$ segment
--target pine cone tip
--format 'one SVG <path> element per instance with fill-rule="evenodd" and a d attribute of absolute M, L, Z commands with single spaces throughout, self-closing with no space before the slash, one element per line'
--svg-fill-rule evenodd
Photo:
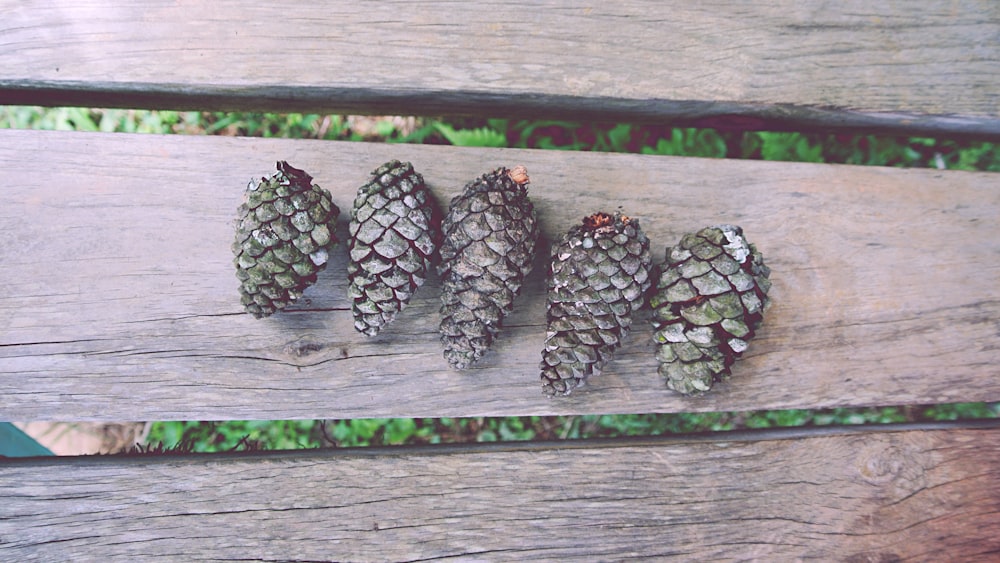
<path fill-rule="evenodd" d="M 530 181 L 525 165 L 518 165 L 511 169 L 508 173 L 509 177 L 516 183 L 520 185 L 525 185 L 531 182 Z"/>

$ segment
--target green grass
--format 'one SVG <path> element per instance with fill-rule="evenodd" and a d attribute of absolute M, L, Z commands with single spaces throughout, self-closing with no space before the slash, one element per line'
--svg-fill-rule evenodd
<path fill-rule="evenodd" d="M 0 106 L 0 128 L 20 128 L 141 133 L 229 135 L 338 140 L 417 143 L 615 152 L 719 158 L 730 158 L 989 171 L 1000 171 L 1000 145 L 978 141 L 955 141 L 946 139 L 840 135 L 813 133 L 765 132 L 726 132 L 709 129 L 675 128 L 622 123 L 618 124 L 498 119 L 457 119 L 419 120 L 405 131 L 399 129 L 392 118 L 367 119 L 362 129 L 348 117 L 336 115 L 155 111 L 111 109 L 17 107 Z"/>
<path fill-rule="evenodd" d="M 757 428 L 869 424 L 991 418 L 1000 417 L 1000 403 L 963 403 L 943 405 L 737 412 L 521 417 L 359 419 L 328 421 L 299 420 L 291 421 L 161 422 L 153 424 L 147 442 L 151 444 L 190 444 L 194 452 L 226 451 L 245 448 L 248 444 L 265 449 L 297 449 L 336 446 L 413 445 L 447 443 L 575 439 L 587 438 L 672 434 Z"/>
<path fill-rule="evenodd" d="M 166 134 L 230 135 L 338 140 L 618 152 L 720 158 L 730 158 L 989 171 L 1000 171 L 1000 146 L 991 143 L 942 139 L 840 135 L 809 133 L 736 132 L 617 123 L 592 123 L 498 119 L 361 119 L 336 115 L 154 111 L 112 109 L 0 107 L 0 128 L 19 128 Z M 385 419 L 198 422 L 154 422 L 147 443 L 171 446 L 181 443 L 183 451 L 208 452 L 241 449 L 292 449 L 322 447 L 566 439 L 664 434 L 788 426 L 906 422 L 1000 417 L 1000 402 L 843 409 L 625 415 L 427 419 Z"/>

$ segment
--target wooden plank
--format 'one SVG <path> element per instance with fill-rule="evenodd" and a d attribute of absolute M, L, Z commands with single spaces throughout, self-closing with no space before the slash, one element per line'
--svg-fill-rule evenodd
<path fill-rule="evenodd" d="M 862 129 L 887 133 L 967 135 L 1000 138 L 1000 70 L 1000 4 L 989 0 L 885 2 L 854 0 L 833 6 L 824 1 L 747 3 L 729 0 L 665 5 L 651 0 L 629 0 L 588 7 L 564 0 L 517 3 L 470 1 L 369 2 L 360 10 L 355 2 L 302 1 L 291 10 L 283 4 L 160 0 L 127 7 L 108 0 L 29 0 L 6 12 L 0 27 L 0 103 L 204 109 L 353 112 L 358 113 L 518 115 L 528 117 L 651 121 L 744 128 Z"/>
<path fill-rule="evenodd" d="M 241 138 L 167 136 L 0 130 L 0 166 L 9 171 L 0 220 L 0 420 L 172 420 L 411 417 L 745 410 L 1000 400 L 1000 296 L 995 225 L 1000 209 L 996 174 L 568 152 Z M 471 371 L 452 372 L 442 357 L 437 335 L 438 280 L 432 277 L 398 321 L 371 340 L 354 331 L 346 289 L 346 253 L 341 245 L 318 282 L 291 311 L 261 321 L 241 312 L 230 247 L 236 210 L 248 179 L 271 173 L 278 158 L 307 169 L 345 210 L 370 171 L 389 158 L 409 159 L 425 176 L 438 202 L 444 205 L 470 180 L 498 165 L 526 164 L 545 239 L 534 268 L 494 350 Z M 651 330 L 644 314 L 606 373 L 569 398 L 549 401 L 540 391 L 537 368 L 545 334 L 544 281 L 549 243 L 587 214 L 619 208 L 638 218 L 654 244 L 656 260 L 685 233 L 715 223 L 740 223 L 773 269 L 773 305 L 746 358 L 735 366 L 735 378 L 701 399 L 684 398 L 668 391 L 657 374 Z M 337 229 L 342 241 L 346 238 L 346 211 Z"/>
<path fill-rule="evenodd" d="M 986 560 L 1000 551 L 1000 428 L 870 431 L 852 429 L 724 434 L 701 440 L 646 439 L 641 441 L 461 447 L 431 447 L 267 455 L 134 459 L 56 458 L 0 462 L 0 556 L 6 560 L 167 556 L 172 558 L 409 561 L 443 558 L 541 560 L 594 560 L 681 557 L 687 560 L 792 560 L 797 558 L 841 561 Z"/>

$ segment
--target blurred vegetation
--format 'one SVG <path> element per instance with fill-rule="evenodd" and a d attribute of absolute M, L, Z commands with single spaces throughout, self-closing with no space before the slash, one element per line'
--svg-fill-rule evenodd
<path fill-rule="evenodd" d="M 1000 171 L 1000 146 L 985 142 L 941 139 L 807 133 L 726 131 L 617 123 L 455 118 L 434 119 L 297 114 L 149 111 L 119 109 L 0 107 L 0 128 L 12 128 L 167 134 L 228 135 L 358 141 L 617 152 L 715 158 L 729 158 L 988 171 Z M 1000 417 L 1000 403 L 955 404 L 842 409 L 624 415 L 478 418 L 251 421 L 206 422 L 197 421 L 153 423 L 144 451 L 158 452 L 178 446 L 180 451 L 204 452 L 255 449 L 298 449 L 302 448 L 563 439 L 647 435 L 790 426 L 907 422 Z"/>
<path fill-rule="evenodd" d="M 151 444 L 189 444 L 192 452 L 230 451 L 243 448 L 250 444 L 266 449 L 290 449 L 390 445 L 413 445 L 449 443 L 575 439 L 605 437 L 657 435 L 758 428 L 899 423 L 1000 417 L 1000 403 L 964 403 L 942 405 L 806 410 L 616 415 L 448 418 L 266 421 L 188 422 L 158 422 L 153 425 L 147 442 Z"/>
<path fill-rule="evenodd" d="M 638 153 L 642 154 L 791 161 L 986 171 L 1000 171 L 1000 145 L 979 141 L 958 141 L 932 138 L 781 132 L 743 132 L 628 124 L 462 118 L 432 119 L 301 114 L 150 111 L 115 109 L 56 108 L 0 106 L 0 128 L 19 128 L 140 133 L 229 135 L 402 143 L 414 143 Z"/>

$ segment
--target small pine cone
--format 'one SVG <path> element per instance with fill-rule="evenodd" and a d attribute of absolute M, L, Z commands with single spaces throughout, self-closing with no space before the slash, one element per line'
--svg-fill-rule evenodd
<path fill-rule="evenodd" d="M 464 369 L 479 359 L 489 348 L 500 329 L 502 320 L 512 309 L 513 301 L 532 266 L 539 230 L 533 206 L 527 194 L 528 175 L 523 165 L 510 170 L 503 167 L 482 176 L 466 185 L 462 194 L 453 199 L 442 226 L 444 240 L 440 250 L 441 264 L 437 267 L 442 278 L 441 337 L 445 348 L 444 355 L 453 368 Z"/>
<path fill-rule="evenodd" d="M 598 213 L 583 219 L 582 225 L 574 226 L 553 249 L 548 285 L 547 304 L 548 329 L 540 366 L 543 391 L 548 396 L 567 395 L 590 376 L 599 374 L 627 334 L 632 321 L 632 314 L 643 306 L 646 292 L 650 285 L 650 270 L 651 258 L 648 239 L 641 229 L 637 220 L 617 214 Z"/>
<path fill-rule="evenodd" d="M 708 391 L 713 384 L 729 376 L 731 366 L 746 350 L 762 320 L 770 285 L 769 270 L 755 246 L 747 242 L 740 227 L 727 225 L 704 228 L 697 233 L 684 236 L 679 245 L 667 249 L 666 260 L 656 286 L 656 292 L 650 300 L 653 311 L 654 338 L 658 345 L 659 373 L 666 378 L 668 387 L 683 394 L 695 394 Z"/>
<path fill-rule="evenodd" d="M 284 161 L 278 161 L 276 174 L 257 182 L 252 180 L 247 187 L 243 204 L 239 207 L 235 241 L 232 246 L 242 302 L 247 311 L 257 318 L 268 316 L 299 298 L 305 289 L 316 281 L 317 274 L 325 268 L 331 250 L 336 243 L 335 226 L 340 210 L 333 202 L 328 191 L 312 183 L 310 174 L 289 165 Z"/>
<path fill-rule="evenodd" d="M 348 267 L 349 289 L 356 330 L 369 336 L 374 336 L 403 310 L 413 294 L 425 281 L 436 246 L 435 239 L 433 201 L 421 175 L 414 170 L 411 164 L 392 160 L 373 171 L 370 180 L 360 188 L 351 213 L 349 248 L 350 261 Z"/>

